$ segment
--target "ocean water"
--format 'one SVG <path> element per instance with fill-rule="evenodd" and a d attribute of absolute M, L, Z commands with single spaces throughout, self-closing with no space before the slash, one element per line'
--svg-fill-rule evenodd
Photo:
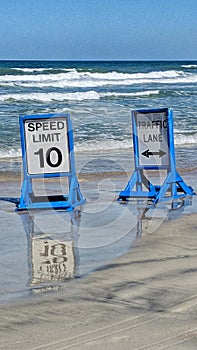
<path fill-rule="evenodd" d="M 85 155 L 88 160 L 88 154 L 102 155 L 104 153 L 124 158 L 124 154 L 133 155 L 132 143 L 131 110 L 168 107 L 173 109 L 174 117 L 174 127 L 177 167 L 187 169 L 196 169 L 197 159 L 197 61 L 152 61 L 122 62 L 114 61 L 107 62 L 97 61 L 0 61 L 0 159 L 1 171 L 21 171 L 21 153 L 18 117 L 24 115 L 51 113 L 70 113 L 73 125 L 75 152 L 77 159 Z M 94 169 L 90 167 L 90 171 L 101 171 L 102 165 Z"/>

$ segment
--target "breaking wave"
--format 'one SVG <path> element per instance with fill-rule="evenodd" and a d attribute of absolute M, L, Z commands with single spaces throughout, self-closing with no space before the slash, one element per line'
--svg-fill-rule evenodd
<path fill-rule="evenodd" d="M 29 93 L 5 94 L 0 94 L 0 102 L 24 101 L 50 102 L 57 101 L 61 101 L 71 100 L 75 101 L 90 100 L 97 100 L 101 98 L 106 98 L 113 97 L 117 98 L 132 97 L 141 97 L 153 95 L 158 95 L 160 90 L 151 90 L 135 92 L 107 92 L 103 93 L 92 90 L 88 90 L 90 91 L 80 92 L 81 91 L 68 93 L 61 92 L 37 93 L 33 92 Z"/>
<path fill-rule="evenodd" d="M 6 75 L 0 76 L 0 86 L 10 86 L 42 88 L 53 87 L 57 88 L 78 87 L 84 88 L 93 87 L 116 86 L 125 85 L 127 86 L 137 84 L 164 83 L 170 84 L 181 83 L 190 83 L 197 82 L 197 74 L 176 70 L 158 71 L 154 71 L 146 73 L 121 73 L 114 71 L 115 72 L 98 73 L 96 72 L 92 73 L 88 71 L 84 72 L 80 72 L 75 69 L 66 69 L 66 72 L 49 74 L 42 74 L 42 68 L 39 68 L 41 74 L 32 74 Z M 23 71 L 29 70 L 29 68 L 24 68 Z M 35 71 L 39 71 L 37 67 Z"/>

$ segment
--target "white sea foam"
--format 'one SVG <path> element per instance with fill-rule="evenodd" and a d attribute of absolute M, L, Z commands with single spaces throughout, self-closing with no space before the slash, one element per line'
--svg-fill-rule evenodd
<path fill-rule="evenodd" d="M 197 68 L 197 65 L 195 64 L 191 64 L 189 65 L 183 65 L 180 67 L 185 68 L 192 69 L 193 68 Z"/>
<path fill-rule="evenodd" d="M 106 152 L 116 151 L 118 150 L 122 151 L 131 149 L 133 146 L 132 139 L 126 139 L 122 140 L 110 139 L 112 140 L 106 139 L 101 140 L 90 140 L 82 142 L 75 142 L 75 152 L 78 153 L 83 153 Z M 180 134 L 175 134 L 175 146 L 181 147 L 182 146 L 186 147 L 197 146 L 197 133 L 193 135 L 192 136 Z M 21 157 L 21 149 L 19 148 L 13 148 L 13 147 L 9 149 L 0 149 L 0 159 L 4 159 L 9 158 L 7 159 L 17 158 Z"/>
<path fill-rule="evenodd" d="M 88 91 L 86 92 L 63 93 L 36 93 L 16 94 L 10 94 L 0 95 L 0 100 L 1 102 L 12 101 L 32 101 L 45 102 L 60 101 L 73 100 L 77 101 L 88 100 L 96 100 L 100 98 L 99 94 L 95 91 Z"/>
<path fill-rule="evenodd" d="M 39 88 L 48 87 L 64 88 L 69 87 L 89 87 L 114 86 L 139 84 L 160 83 L 169 83 L 167 84 L 176 83 L 188 83 L 197 82 L 197 74 L 187 73 L 182 72 L 174 70 L 162 71 L 155 71 L 147 73 L 121 73 L 117 72 L 99 73 L 83 72 L 79 72 L 75 69 L 66 71 L 66 73 L 51 74 L 21 75 L 10 75 L 0 76 L 0 85 L 9 85 L 13 86 L 13 84 L 22 87 L 37 87 Z"/>
<path fill-rule="evenodd" d="M 46 71 L 47 68 L 11 68 L 12 70 L 16 70 L 16 71 L 29 73 L 40 72 Z M 48 68 L 51 69 L 53 68 Z"/>
<path fill-rule="evenodd" d="M 46 68 L 14 68 L 14 67 L 10 69 L 28 73 L 40 72 L 49 71 L 53 71 L 55 72 L 56 70 L 60 71 L 58 70 L 65 71 L 76 71 L 76 69 L 74 68 L 59 68 L 61 69 L 56 68 L 48 67 L 50 68 L 44 67 Z"/>
<path fill-rule="evenodd" d="M 101 140 L 96 140 L 94 141 L 89 141 L 81 143 L 75 142 L 75 151 L 78 153 L 85 153 L 102 151 L 106 151 L 125 150 L 133 147 L 132 144 L 132 140 L 121 140 L 123 141 L 117 140 L 107 140 L 99 141 Z"/>
<path fill-rule="evenodd" d="M 175 143 L 175 145 L 180 146 L 193 145 L 197 145 L 197 133 L 192 135 L 175 134 L 175 139 L 174 137 Z"/>
<path fill-rule="evenodd" d="M 124 93 L 117 92 L 113 92 L 101 93 L 100 95 L 103 97 L 131 97 L 140 97 L 154 95 L 158 95 L 160 91 L 158 90 L 148 90 L 146 91 L 130 92 L 122 92 Z"/>
<path fill-rule="evenodd" d="M 12 148 L 8 149 L 0 149 L 0 159 L 3 158 L 3 159 L 10 158 L 16 158 L 21 157 L 22 153 L 21 154 L 21 149 L 19 148 Z"/>
<path fill-rule="evenodd" d="M 114 140 L 105 140 L 101 141 L 99 140 L 89 141 L 81 143 L 75 143 L 75 151 L 79 153 L 90 152 L 105 151 L 126 150 L 133 147 L 133 144 L 132 139 L 128 139 L 120 140 L 112 139 Z M 197 146 L 197 133 L 192 136 L 182 135 L 175 135 L 175 145 L 180 147 L 181 146 Z"/>
<path fill-rule="evenodd" d="M 76 142 L 75 143 L 75 152 L 78 153 L 91 153 L 105 151 L 103 152 L 108 151 L 125 150 L 131 148 L 132 148 L 132 140 L 125 140 L 121 141 L 117 140 L 104 140 L 102 141 L 98 140 L 94 140 L 96 141 Z M 9 159 L 22 157 L 21 156 L 21 150 L 18 148 L 14 149 L 14 148 L 3 150 L 2 148 L 0 151 L 0 159 L 4 159 L 9 158 Z"/>
<path fill-rule="evenodd" d="M 20 94 L 22 93 L 14 94 L 4 94 L 0 95 L 0 102 L 21 101 L 31 101 L 44 102 L 61 101 L 72 100 L 76 101 L 91 100 L 97 100 L 101 98 L 110 97 L 141 97 L 146 96 L 155 95 L 159 94 L 159 90 L 152 90 L 133 92 L 123 92 L 125 93 L 113 92 L 99 93 L 93 90 L 89 90 L 89 91 L 84 92 L 62 93 L 57 92 L 55 93 L 52 92 L 48 93 L 30 93 Z"/>

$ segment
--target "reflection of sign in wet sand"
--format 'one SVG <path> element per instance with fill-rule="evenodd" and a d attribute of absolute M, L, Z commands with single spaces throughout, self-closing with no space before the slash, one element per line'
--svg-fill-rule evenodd
<path fill-rule="evenodd" d="M 77 274 L 79 262 L 78 246 L 79 232 L 78 234 L 81 217 L 80 211 L 76 210 L 68 213 L 61 213 L 58 215 L 53 215 L 46 213 L 39 212 L 32 215 L 26 214 L 22 214 L 21 216 L 27 237 L 28 245 L 29 271 L 30 279 L 28 285 L 31 287 L 36 287 L 37 290 L 44 289 L 49 287 L 53 289 L 57 284 L 57 282 L 62 282 L 72 278 Z"/>
<path fill-rule="evenodd" d="M 32 271 L 31 286 L 42 283 L 49 282 L 53 282 L 62 281 L 65 279 L 73 278 L 75 271 L 75 265 L 74 248 L 73 241 L 69 241 L 61 242 L 57 241 L 41 236 L 40 237 L 34 236 L 32 239 L 31 253 L 32 255 Z"/>

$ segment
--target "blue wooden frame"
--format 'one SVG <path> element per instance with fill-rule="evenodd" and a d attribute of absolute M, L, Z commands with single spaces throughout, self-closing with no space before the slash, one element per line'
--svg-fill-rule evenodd
<path fill-rule="evenodd" d="M 69 114 L 43 114 L 39 115 L 31 115 L 23 116 L 19 118 L 20 127 L 21 143 L 22 151 L 23 173 L 23 181 L 20 200 L 17 206 L 16 210 L 18 211 L 22 210 L 37 209 L 64 209 L 68 211 L 72 210 L 78 205 L 84 204 L 85 200 L 82 195 L 76 174 L 75 169 L 74 149 L 73 136 L 72 125 Z M 55 173 L 42 173 L 33 175 L 28 173 L 27 154 L 26 150 L 25 129 L 24 125 L 26 120 L 31 120 L 35 121 L 41 119 L 51 119 L 54 118 L 65 118 L 67 125 L 67 134 L 69 157 L 69 172 Z M 69 193 L 55 196 L 34 196 L 32 185 L 32 180 L 38 178 L 55 178 L 57 177 L 67 177 L 69 186 Z"/>
<path fill-rule="evenodd" d="M 120 192 L 118 200 L 121 201 L 129 200 L 131 198 L 143 198 L 150 199 L 155 205 L 157 202 L 175 199 L 182 198 L 188 195 L 190 196 L 195 194 L 192 188 L 186 184 L 176 170 L 175 152 L 174 143 L 173 120 L 173 113 L 172 109 L 164 108 L 159 109 L 141 110 L 132 111 L 131 115 L 132 117 L 133 136 L 134 156 L 134 161 L 135 169 L 125 189 Z M 150 113 L 166 113 L 167 121 L 167 132 L 168 154 L 168 165 L 140 165 L 139 160 L 139 146 L 137 125 L 136 118 L 137 113 L 145 114 Z M 148 178 L 144 175 L 144 170 L 166 170 L 167 174 L 166 178 L 162 185 L 153 185 Z"/>

